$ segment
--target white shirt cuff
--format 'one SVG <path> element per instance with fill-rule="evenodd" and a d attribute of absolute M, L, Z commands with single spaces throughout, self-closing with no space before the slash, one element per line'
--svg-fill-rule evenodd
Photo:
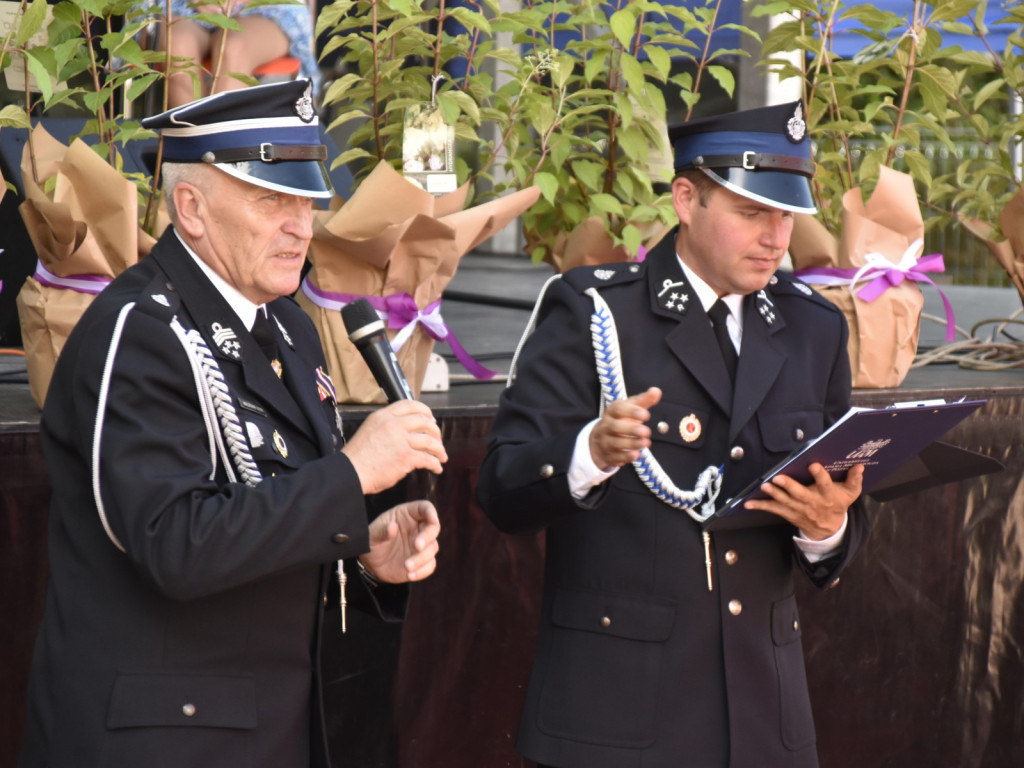
<path fill-rule="evenodd" d="M 567 478 L 571 495 L 577 499 L 581 499 L 587 495 L 592 488 L 604 482 L 618 471 L 619 467 L 614 467 L 607 471 L 602 470 L 594 463 L 589 445 L 590 435 L 598 420 L 596 419 L 586 425 L 581 431 L 577 437 L 571 462 L 567 474 Z"/>
<path fill-rule="evenodd" d="M 802 530 L 792 538 L 809 563 L 816 563 L 834 553 L 841 543 L 848 524 L 848 514 L 845 514 L 843 522 L 839 530 L 833 535 L 821 540 L 808 539 Z"/>

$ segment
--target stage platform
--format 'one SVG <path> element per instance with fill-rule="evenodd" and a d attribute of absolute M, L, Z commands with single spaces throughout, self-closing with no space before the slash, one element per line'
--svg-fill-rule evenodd
<path fill-rule="evenodd" d="M 805 650 L 822 768 L 1007 768 L 1024 764 L 1024 657 L 1019 650 L 1024 631 L 1024 429 L 1024 370 L 976 373 L 949 364 L 914 370 L 896 390 L 855 390 L 854 404 L 869 405 L 933 397 L 989 399 L 985 406 L 946 437 L 949 442 L 999 458 L 1007 467 L 999 474 L 943 486 L 888 503 L 867 502 L 875 530 L 866 547 L 835 589 L 819 592 L 798 580 Z M 543 567 L 543 536 L 501 536 L 472 500 L 477 471 L 502 384 L 469 382 L 462 368 L 453 362 L 451 390 L 422 395 L 439 416 L 450 457 L 445 473 L 435 480 L 414 474 L 402 491 L 410 497 L 429 495 L 440 509 L 444 526 L 438 574 L 416 588 L 408 622 L 396 628 L 350 615 L 350 632 L 329 646 L 325 658 L 330 738 L 349 766 L 384 768 L 529 768 L 512 747 L 532 653 Z M 46 576 L 46 513 L 50 484 L 39 444 L 39 413 L 29 395 L 21 359 L 5 356 L 0 361 L 0 608 L 6 619 L 0 636 L 0 768 L 13 767 L 23 722 L 23 697 L 32 640 L 40 615 Z M 515 257 L 474 254 L 464 259 L 442 303 L 443 316 L 467 350 L 486 366 L 505 374 L 536 293 L 552 270 Z M 963 329 L 988 318 L 1008 318 L 1022 306 L 1015 290 L 946 288 Z M 942 327 L 927 320 L 922 329 L 922 348 L 941 343 Z M 926 314 L 943 315 L 936 290 L 925 286 Z M 367 408 L 346 407 L 346 428 L 355 429 Z"/>

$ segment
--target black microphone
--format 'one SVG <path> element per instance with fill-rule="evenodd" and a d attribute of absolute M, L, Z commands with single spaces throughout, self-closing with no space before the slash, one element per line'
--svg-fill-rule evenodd
<path fill-rule="evenodd" d="M 345 305 L 341 310 L 342 318 L 350 339 L 359 351 L 375 379 L 383 391 L 389 404 L 404 399 L 414 399 L 404 375 L 386 334 L 384 324 L 368 300 L 363 297 Z"/>

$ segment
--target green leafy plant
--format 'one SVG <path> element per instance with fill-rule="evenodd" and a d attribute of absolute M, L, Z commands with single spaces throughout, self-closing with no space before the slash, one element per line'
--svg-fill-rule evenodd
<path fill-rule="evenodd" d="M 781 15 L 787 19 L 767 35 L 762 50 L 763 63 L 782 77 L 799 77 L 809 111 L 808 126 L 818 148 L 815 194 L 823 222 L 834 232 L 838 231 L 841 194 L 859 184 L 866 194 L 872 189 L 882 164 L 908 173 L 914 178 L 928 229 L 947 227 L 965 217 L 992 222 L 1022 185 L 1015 172 L 1014 152 L 1024 134 L 1024 116 L 1009 107 L 1024 98 L 1024 5 L 1010 4 L 1000 22 L 1016 26 L 1002 50 L 995 50 L 985 23 L 986 0 L 915 0 L 907 5 L 907 16 L 880 10 L 870 4 L 825 0 L 774 0 L 757 5 L 755 15 Z M 865 42 L 858 55 L 845 59 L 834 54 L 836 27 L 840 21 L 854 21 Z M 968 34 L 981 43 L 982 51 L 964 50 L 943 40 L 951 33 Z M 938 154 L 952 158 L 951 167 L 943 168 L 935 161 Z M 962 156 L 963 145 L 982 146 L 982 151 Z"/>
<path fill-rule="evenodd" d="M 46 29 L 47 44 L 30 46 L 29 41 L 45 27 L 47 5 L 45 0 L 23 1 L 20 20 L 4 41 L 3 64 L 5 69 L 13 56 L 21 57 L 39 88 L 38 96 L 26 86 L 24 96 L 26 108 L 10 105 L 0 112 L 0 126 L 29 127 L 28 115 L 37 110 L 45 114 L 60 107 L 89 117 L 81 132 L 98 137 L 91 145 L 116 168 L 122 171 L 123 163 L 118 148 L 128 141 L 153 134 L 143 130 L 137 121 L 124 118 L 123 104 L 138 97 L 163 75 L 154 67 L 165 58 L 164 54 L 142 48 L 137 41 L 138 34 L 151 20 L 152 15 L 130 0 L 62 2 L 52 7 L 52 20 Z"/>
<path fill-rule="evenodd" d="M 722 27 L 717 21 L 722 0 L 710 0 L 696 9 L 645 0 L 524 2 L 518 10 L 502 13 L 496 0 L 472 0 L 451 8 L 442 0 L 430 5 L 419 0 L 337 0 L 320 13 L 317 32 L 331 34 L 325 55 L 339 49 L 348 70 L 326 90 L 324 106 L 337 115 L 330 126 L 351 128 L 350 148 L 337 159 L 361 179 L 381 160 L 400 168 L 402 119 L 407 106 L 434 99 L 464 148 L 457 162 L 458 180 L 470 183 L 476 199 L 535 184 L 542 190 L 541 200 L 522 217 L 527 246 L 535 262 L 550 257 L 558 239 L 589 218 L 599 216 L 616 242 L 635 254 L 649 228 L 675 221 L 671 203 L 651 182 L 667 181 L 671 175 L 665 138 L 666 89 L 674 89 L 689 111 L 700 99 L 702 79 L 713 78 L 730 95 L 735 85 L 731 71 L 717 62 L 724 55 L 744 55 L 738 50 L 712 50 L 693 41 Z M 692 66 L 680 72 L 679 61 Z"/>

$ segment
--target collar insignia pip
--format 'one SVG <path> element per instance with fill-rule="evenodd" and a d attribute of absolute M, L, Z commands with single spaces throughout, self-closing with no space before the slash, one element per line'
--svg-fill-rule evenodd
<path fill-rule="evenodd" d="M 686 310 L 690 299 L 690 295 L 687 289 L 687 285 L 685 281 L 676 281 L 666 278 L 663 282 L 662 290 L 658 294 L 659 299 L 663 301 L 664 308 L 683 314 Z"/>
<path fill-rule="evenodd" d="M 284 326 L 276 316 L 271 315 L 273 318 L 283 338 L 286 343 L 290 348 L 294 349 L 294 344 Z"/>
<path fill-rule="evenodd" d="M 758 312 L 769 328 L 775 323 L 777 317 L 775 313 L 774 304 L 768 297 L 766 291 L 762 289 L 756 295 L 755 304 Z"/>
<path fill-rule="evenodd" d="M 211 328 L 214 342 L 222 354 L 236 361 L 241 359 L 241 345 L 233 329 L 223 326 L 219 323 L 212 323 Z"/>

